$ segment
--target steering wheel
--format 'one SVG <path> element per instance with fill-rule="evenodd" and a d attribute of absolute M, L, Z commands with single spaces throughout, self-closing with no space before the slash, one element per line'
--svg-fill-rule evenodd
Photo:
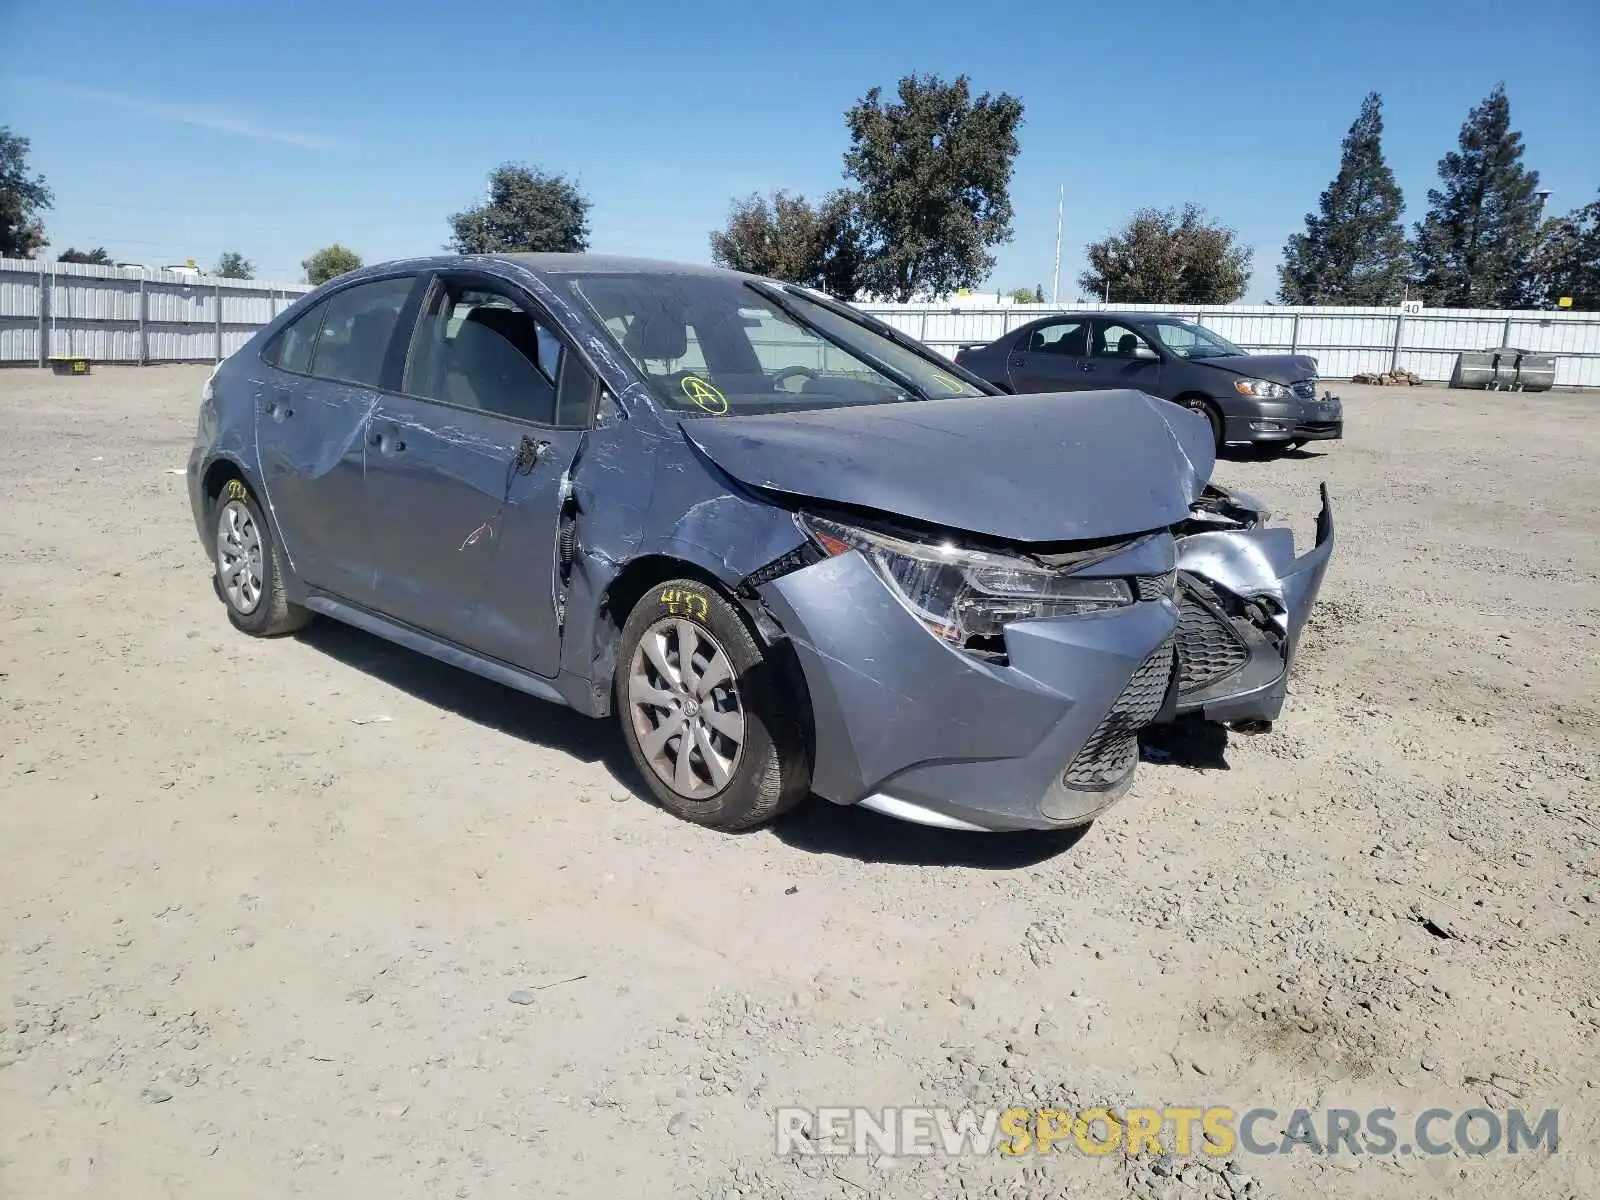
<path fill-rule="evenodd" d="M 799 365 L 792 365 L 778 370 L 772 378 L 772 384 L 776 390 L 790 390 L 783 387 L 783 382 L 792 376 L 796 376 L 809 380 L 818 378 L 821 373 L 811 368 Z"/>

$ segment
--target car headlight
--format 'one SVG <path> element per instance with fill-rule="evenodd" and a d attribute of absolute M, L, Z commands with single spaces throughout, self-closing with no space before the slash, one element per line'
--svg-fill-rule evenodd
<path fill-rule="evenodd" d="M 935 635 L 959 648 L 995 651 L 1004 626 L 1012 621 L 1080 614 L 1132 604 L 1133 594 L 1126 579 L 1083 579 L 1016 556 L 912 541 L 802 513 L 801 523 L 822 551 L 833 557 L 854 550 L 861 553 L 895 594 Z"/>
<path fill-rule="evenodd" d="M 1266 399 L 1273 400 L 1286 398 L 1292 394 L 1289 388 L 1274 382 L 1257 379 L 1239 379 L 1234 381 L 1234 388 L 1242 395 L 1258 399 Z"/>

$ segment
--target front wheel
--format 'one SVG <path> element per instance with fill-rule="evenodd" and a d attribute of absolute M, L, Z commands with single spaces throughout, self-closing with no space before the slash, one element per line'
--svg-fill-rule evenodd
<path fill-rule="evenodd" d="M 1220 453 L 1224 444 L 1222 417 L 1213 404 L 1200 396 L 1190 396 L 1181 401 L 1182 406 L 1206 418 L 1211 428 L 1215 449 Z"/>
<path fill-rule="evenodd" d="M 735 608 L 713 589 L 695 580 L 677 579 L 655 586 L 635 605 L 622 631 L 616 688 L 618 714 L 631 756 L 652 792 L 664 807 L 683 819 L 727 831 L 756 827 L 799 802 L 809 791 L 809 769 L 799 712 L 772 657 L 762 649 Z"/>

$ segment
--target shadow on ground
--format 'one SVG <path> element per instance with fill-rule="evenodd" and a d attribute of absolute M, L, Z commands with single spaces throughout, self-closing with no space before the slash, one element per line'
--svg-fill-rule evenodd
<path fill-rule="evenodd" d="M 545 702 L 333 620 L 317 620 L 296 635 L 303 644 L 420 699 L 475 723 L 588 763 L 601 763 L 622 786 L 644 798 L 649 792 L 632 762 L 614 722 L 596 720 L 556 704 Z"/>
<path fill-rule="evenodd" d="M 840 806 L 815 795 L 772 826 L 773 836 L 796 849 L 868 862 L 900 865 L 961 867 L 991 870 L 1010 870 L 1032 867 L 1072 849 L 1085 835 L 1089 826 L 1057 831 L 1028 831 L 1009 833 L 976 833 L 940 829 L 903 822 L 861 808 Z"/>
<path fill-rule="evenodd" d="M 614 720 L 597 720 L 458 669 L 339 622 L 318 619 L 296 635 L 303 644 L 429 704 L 522 741 L 604 766 L 616 783 L 653 807 L 659 807 L 632 761 Z M 945 830 L 911 824 L 812 796 L 785 817 L 751 834 L 772 836 L 797 850 L 879 863 L 1003 870 L 1031 867 L 1074 848 L 1088 828 L 989 834 Z"/>
<path fill-rule="evenodd" d="M 1177 766 L 1200 770 L 1230 770 L 1225 754 L 1229 740 L 1229 731 L 1223 725 L 1187 715 L 1168 724 L 1147 728 L 1140 736 L 1141 762 L 1151 764 Z"/>

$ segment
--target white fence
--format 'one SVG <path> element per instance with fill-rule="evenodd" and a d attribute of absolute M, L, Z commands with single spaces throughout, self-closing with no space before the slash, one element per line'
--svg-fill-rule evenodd
<path fill-rule="evenodd" d="M 0 259 L 0 363 L 46 364 L 51 357 L 83 356 L 97 362 L 146 363 L 216 361 L 238 349 L 258 329 L 310 288 L 301 284 L 283 284 L 85 265 Z"/>
<path fill-rule="evenodd" d="M 150 363 L 218 360 L 237 349 L 259 328 L 310 288 L 302 284 L 283 284 L 0 258 L 0 363 L 46 364 L 52 356 L 83 356 L 98 362 Z M 1404 367 L 1429 380 L 1448 380 L 1458 352 L 1508 346 L 1557 356 L 1557 386 L 1600 387 L 1600 313 L 1469 310 L 1434 310 L 1406 317 L 1396 308 L 1288 307 L 1235 305 L 1194 309 L 1152 305 L 1079 305 L 1070 310 L 1168 312 L 1196 320 L 1247 349 L 1259 352 L 1305 353 L 1317 358 L 1321 374 L 1331 379 Z M 985 343 L 1038 317 L 1067 309 L 1050 305 L 977 306 L 923 303 L 862 305 L 864 309 L 948 355 L 964 344 Z"/>
<path fill-rule="evenodd" d="M 1458 352 L 1508 346 L 1557 357 L 1557 386 L 1600 387 L 1600 313 L 1476 310 L 1433 310 L 1405 317 L 1398 308 L 1297 307 L 1233 305 L 1195 309 L 1162 305 L 1085 304 L 1071 307 L 1024 304 L 983 307 L 930 303 L 861 305 L 863 310 L 951 356 L 964 344 L 986 343 L 1037 318 L 1061 311 L 1106 311 L 1168 313 L 1197 321 L 1247 350 L 1264 353 L 1302 353 L 1316 357 L 1322 377 L 1347 378 L 1357 373 L 1409 369 L 1426 380 L 1448 381 Z"/>

